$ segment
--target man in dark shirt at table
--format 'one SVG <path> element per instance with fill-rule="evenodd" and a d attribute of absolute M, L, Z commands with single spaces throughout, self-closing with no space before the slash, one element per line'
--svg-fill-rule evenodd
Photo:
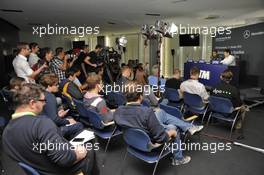
<path fill-rule="evenodd" d="M 179 69 L 175 69 L 174 72 L 173 76 L 172 78 L 167 80 L 165 84 L 165 87 L 168 88 L 176 89 L 176 90 L 180 89 L 180 86 L 182 82 L 181 75 L 181 71 Z"/>
<path fill-rule="evenodd" d="M 41 116 L 39 114 L 42 110 L 45 103 L 44 89 L 38 85 L 34 84 L 25 84 L 20 90 L 15 93 L 14 98 L 14 102 L 16 106 L 15 112 L 12 116 L 12 120 L 9 122 L 4 131 L 2 140 L 3 152 L 3 157 L 1 157 L 4 169 L 6 174 L 18 175 L 15 168 L 20 161 L 34 168 L 42 175 L 75 175 L 81 172 L 86 175 L 97 174 L 98 172 L 94 165 L 95 159 L 94 152 L 92 151 L 87 152 L 84 146 L 79 146 L 73 147 L 70 143 L 60 135 L 58 129 L 52 120 Z"/>

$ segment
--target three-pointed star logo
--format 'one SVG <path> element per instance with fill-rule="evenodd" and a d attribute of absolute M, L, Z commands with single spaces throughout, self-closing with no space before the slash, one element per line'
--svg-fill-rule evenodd
<path fill-rule="evenodd" d="M 251 34 L 249 30 L 245 30 L 243 34 L 243 36 L 245 39 L 249 38 Z"/>

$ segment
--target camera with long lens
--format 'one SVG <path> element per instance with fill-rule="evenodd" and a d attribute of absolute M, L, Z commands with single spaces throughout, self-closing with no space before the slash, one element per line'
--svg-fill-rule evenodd
<path fill-rule="evenodd" d="M 104 47 L 100 53 L 99 52 L 98 61 L 99 61 L 104 63 L 105 73 L 109 79 L 110 80 L 107 80 L 108 83 L 112 83 L 112 81 L 115 81 L 120 71 L 120 65 L 121 55 L 115 50 L 113 48 L 105 47 L 105 49 Z"/>
<path fill-rule="evenodd" d="M 65 55 L 69 56 L 68 57 L 67 63 L 68 62 L 69 63 L 74 59 L 75 55 L 73 51 L 74 50 L 69 50 L 65 52 Z"/>

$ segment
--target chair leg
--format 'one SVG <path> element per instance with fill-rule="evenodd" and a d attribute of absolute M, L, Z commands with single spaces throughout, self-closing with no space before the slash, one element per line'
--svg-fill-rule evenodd
<path fill-rule="evenodd" d="M 232 125 L 229 137 L 230 139 L 232 136 L 232 132 L 235 124 L 240 111 L 239 110 L 236 114 L 236 115 L 232 124 Z"/>
<path fill-rule="evenodd" d="M 180 107 L 180 112 L 183 112 L 184 107 L 183 103 Z"/>
<path fill-rule="evenodd" d="M 232 138 L 232 133 L 235 122 L 235 121 L 234 119 L 231 129 L 229 136 L 229 138 Z"/>
<path fill-rule="evenodd" d="M 201 123 L 203 124 L 204 119 L 208 109 L 208 106 L 207 106 L 204 113 L 202 118 L 202 122 Z"/>
<path fill-rule="evenodd" d="M 107 142 L 104 152 L 104 156 L 102 166 L 103 168 L 105 165 L 106 157 L 106 153 L 110 143 L 111 139 L 113 136 L 117 129 L 117 128 L 116 126 L 113 130 L 113 131 Z"/>
<path fill-rule="evenodd" d="M 128 151 L 127 153 L 127 149 L 125 155 L 121 164 L 121 175 L 123 175 L 123 170 L 125 162 L 127 155 Z"/>
<path fill-rule="evenodd" d="M 185 143 L 188 136 L 188 132 L 187 130 L 184 134 L 183 143 Z"/>
<path fill-rule="evenodd" d="M 160 153 L 157 161 L 154 168 L 152 175 L 155 175 L 156 170 L 160 159 L 166 147 L 166 145 L 165 143 Z"/>
<path fill-rule="evenodd" d="M 155 165 L 152 175 L 155 175 L 156 170 L 159 162 L 159 159 L 155 164 Z"/>
<path fill-rule="evenodd" d="M 212 113 L 211 111 L 207 121 L 207 125 L 208 127 L 212 114 Z"/>

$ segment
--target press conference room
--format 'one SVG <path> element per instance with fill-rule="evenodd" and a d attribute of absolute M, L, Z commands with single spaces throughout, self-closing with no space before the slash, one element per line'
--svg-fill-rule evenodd
<path fill-rule="evenodd" d="M 123 0 L 77 0 L 73 1 L 53 0 L 12 0 L 1 0 L 0 5 L 0 168 L 0 175 L 161 175 L 229 175 L 233 174 L 246 175 L 262 175 L 264 171 L 263 165 L 264 159 L 264 119 L 263 115 L 264 109 L 264 1 L 260 0 L 221 1 L 213 0 L 137 0 L 133 1 Z"/>

